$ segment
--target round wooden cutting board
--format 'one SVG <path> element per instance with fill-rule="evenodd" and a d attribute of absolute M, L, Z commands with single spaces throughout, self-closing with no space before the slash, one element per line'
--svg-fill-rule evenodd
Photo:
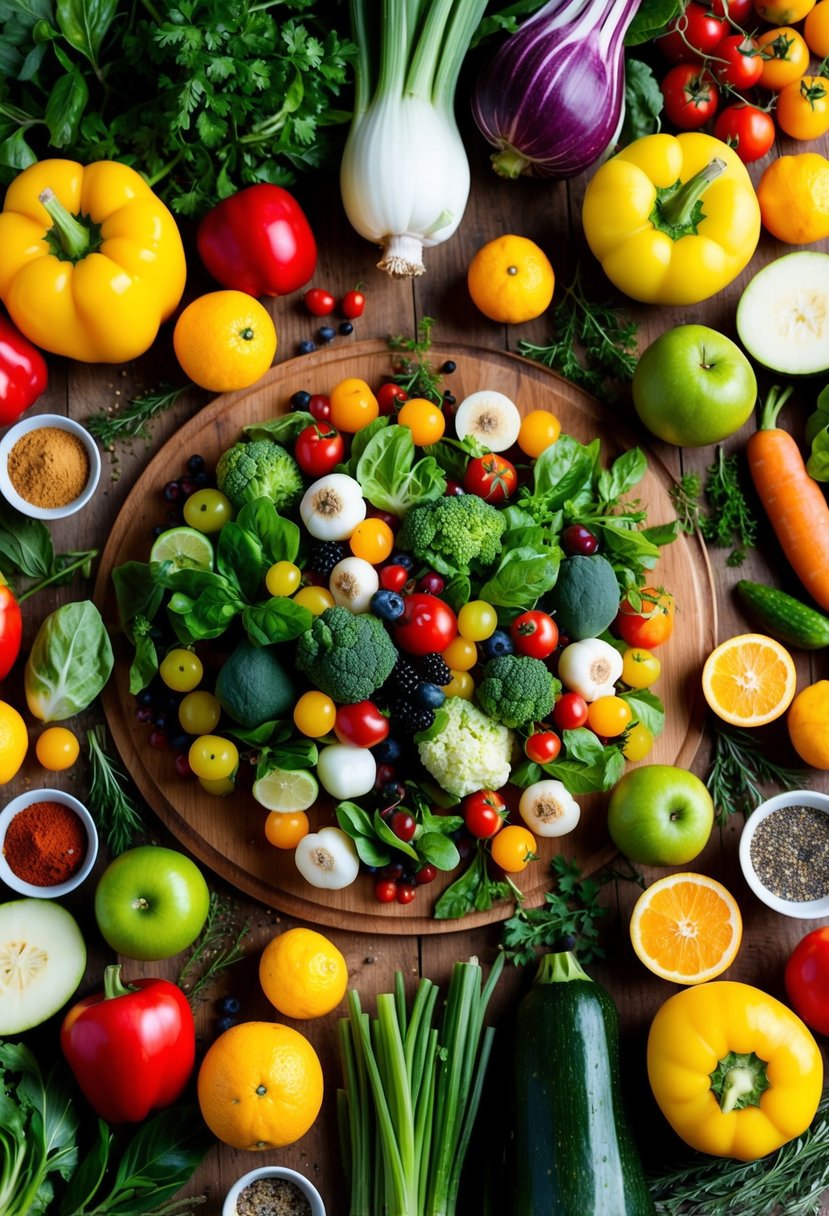
<path fill-rule="evenodd" d="M 435 898 L 460 871 L 419 889 L 412 905 L 380 905 L 374 900 L 371 880 L 363 876 L 342 892 L 325 892 L 309 886 L 296 871 L 292 853 L 275 850 L 264 839 L 265 810 L 251 797 L 249 773 L 244 774 L 235 793 L 227 798 L 211 797 L 194 781 L 177 777 L 171 751 L 154 750 L 148 743 L 149 728 L 137 723 L 135 701 L 128 689 L 129 646 L 118 634 L 111 571 L 126 560 L 148 561 L 154 526 L 164 522 L 163 484 L 183 475 L 188 457 L 198 452 L 212 468 L 220 453 L 239 438 L 242 426 L 284 413 L 295 390 L 327 393 L 341 379 L 357 375 L 375 387 L 391 373 L 390 354 L 384 343 L 366 342 L 352 345 L 345 351 L 321 351 L 276 365 L 252 389 L 216 398 L 180 429 L 153 458 L 136 483 L 113 526 L 100 566 L 95 597 L 114 636 L 117 668 L 102 697 L 109 727 L 122 760 L 144 797 L 181 844 L 235 887 L 269 906 L 305 920 L 332 927 L 382 933 L 427 933 L 471 928 L 510 915 L 512 903 L 503 903 L 459 921 L 435 921 L 431 915 Z M 666 726 L 647 761 L 689 768 L 699 745 L 704 709 L 699 680 L 702 663 L 715 644 L 717 611 L 706 550 L 697 537 L 682 536 L 664 549 L 653 580 L 674 592 L 678 626 L 659 654 L 663 672 L 654 690 L 667 706 Z M 436 366 L 451 357 L 458 366 L 446 382 L 459 401 L 476 389 L 495 389 L 514 399 L 522 413 L 542 407 L 556 413 L 564 430 L 583 442 L 601 437 L 603 465 L 637 443 L 610 409 L 537 364 L 502 352 L 434 345 L 430 356 Z M 547 861 L 557 849 L 576 859 L 585 874 L 595 871 L 615 854 L 605 827 L 606 794 L 580 798 L 582 820 L 572 835 L 540 844 L 542 857 L 517 878 L 529 905 L 540 903 L 551 884 Z M 668 492 L 673 480 L 659 458 L 649 453 L 649 473 L 634 493 L 646 508 L 649 525 L 669 522 L 675 515 Z M 331 821 L 330 805 L 321 804 L 310 812 L 314 827 Z"/>

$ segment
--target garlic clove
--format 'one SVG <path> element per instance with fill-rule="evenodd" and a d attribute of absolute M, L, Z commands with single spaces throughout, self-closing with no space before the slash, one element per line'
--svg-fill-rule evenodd
<path fill-rule="evenodd" d="M 307 530 L 316 539 L 327 541 L 336 541 L 349 539 L 358 524 L 366 518 L 367 507 L 359 483 L 347 474 L 331 473 L 313 483 L 306 492 L 300 504 L 300 515 Z"/>
<path fill-rule="evenodd" d="M 543 837 L 555 837 L 562 836 L 574 830 L 580 820 L 580 807 L 561 781 L 550 779 L 534 783 L 523 790 L 519 803 L 519 813 L 527 826 L 534 834 Z"/>
<path fill-rule="evenodd" d="M 372 597 L 379 590 L 379 576 L 375 568 L 362 558 L 348 557 L 339 562 L 332 570 L 329 581 L 329 589 L 337 606 L 343 607 L 356 614 L 370 611 Z"/>
<path fill-rule="evenodd" d="M 336 890 L 345 888 L 355 881 L 359 871 L 359 860 L 354 843 L 349 836 L 338 827 L 326 827 L 315 833 L 304 836 L 295 849 L 295 863 L 302 876 L 312 885 L 318 888 Z"/>

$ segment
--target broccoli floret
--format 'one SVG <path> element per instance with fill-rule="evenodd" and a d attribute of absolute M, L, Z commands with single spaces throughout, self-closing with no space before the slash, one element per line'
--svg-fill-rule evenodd
<path fill-rule="evenodd" d="M 398 657 L 396 649 L 380 620 L 369 614 L 354 614 L 345 608 L 337 606 L 327 609 L 312 622 L 311 628 L 298 638 L 295 667 L 306 674 L 316 687 L 339 703 L 349 704 L 368 699 L 388 678 Z"/>
<path fill-rule="evenodd" d="M 469 573 L 472 564 L 483 567 L 493 564 L 501 549 L 501 537 L 505 528 L 504 516 L 497 509 L 476 495 L 467 494 L 455 497 L 445 497 L 413 507 L 406 516 L 397 538 L 397 547 L 411 552 L 442 574 Z"/>
<path fill-rule="evenodd" d="M 508 654 L 491 659 L 485 666 L 482 679 L 476 688 L 476 699 L 482 710 L 498 722 L 513 728 L 544 719 L 551 712 L 560 683 L 550 672 L 542 661 L 531 657 Z"/>
<path fill-rule="evenodd" d="M 437 735 L 418 744 L 419 760 L 444 790 L 460 798 L 481 789 L 500 789 L 510 777 L 513 740 L 512 732 L 492 719 L 463 697 L 449 697 L 438 711 L 443 724 Z"/>
<path fill-rule="evenodd" d="M 290 510 L 298 501 L 305 489 L 300 468 L 288 451 L 268 438 L 246 442 L 238 442 L 221 454 L 216 467 L 217 488 L 225 494 L 236 511 L 255 498 L 265 497 L 271 500 L 278 511 Z"/>

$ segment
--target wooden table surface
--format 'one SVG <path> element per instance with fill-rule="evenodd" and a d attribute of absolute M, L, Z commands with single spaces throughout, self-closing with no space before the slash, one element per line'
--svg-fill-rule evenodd
<path fill-rule="evenodd" d="M 433 317 L 438 340 L 513 351 L 522 337 L 542 343 L 550 339 L 547 317 L 517 328 L 491 323 L 476 311 L 466 291 L 465 274 L 471 255 L 490 237 L 514 231 L 535 240 L 550 256 L 561 284 L 569 282 L 576 262 L 581 259 L 590 292 L 613 296 L 584 245 L 579 216 L 587 176 L 567 183 L 504 182 L 491 173 L 483 141 L 466 128 L 474 184 L 463 221 L 452 240 L 426 253 L 427 274 L 413 281 L 392 281 L 375 268 L 375 250 L 353 233 L 342 211 L 336 178 L 320 178 L 297 189 L 318 236 L 320 257 L 313 283 L 340 295 L 362 281 L 368 304 L 352 338 L 336 337 L 338 348 L 353 340 L 413 333 L 419 317 Z M 644 1071 L 644 1038 L 653 1013 L 677 988 L 651 975 L 635 958 L 626 932 L 629 910 L 638 890 L 631 882 L 616 882 L 604 887 L 606 960 L 590 969 L 610 989 L 620 1009 L 629 1103 L 645 1113 L 643 1140 L 674 1152 L 681 1146 L 663 1133 L 659 1114 L 651 1106 Z M 305 1171 L 321 1190 L 331 1216 L 348 1211 L 335 1127 L 335 1091 L 340 1079 L 335 1040 L 336 1014 L 302 1026 L 322 1056 L 327 1088 L 322 1113 L 313 1129 L 292 1148 L 257 1155 L 215 1146 L 183 1194 L 206 1193 L 205 1216 L 219 1216 L 224 1193 L 238 1175 L 260 1164 L 283 1163 Z M 417 936 L 368 935 L 343 929 L 328 931 L 347 959 L 351 981 L 369 1007 L 374 993 L 389 990 L 395 970 L 401 969 L 412 984 L 420 974 L 443 982 L 457 959 L 477 954 L 486 965 L 494 958 L 500 931 L 497 925 L 474 931 Z M 781 998 L 783 965 L 794 944 L 816 924 L 775 915 L 754 897 L 742 879 L 736 853 L 742 818 L 737 816 L 722 830 L 715 830 L 705 851 L 692 867 L 721 879 L 739 900 L 745 923 L 742 947 L 726 978 L 750 982 Z M 111 410 L 163 381 L 181 382 L 167 325 L 150 353 L 128 366 L 85 366 L 50 357 L 50 387 L 35 409 L 66 414 L 81 422 L 100 410 Z M 189 389 L 174 408 L 153 422 L 151 443 L 136 441 L 105 454 L 100 490 L 80 515 L 51 527 L 57 549 L 102 548 L 122 502 L 151 455 L 209 400 L 207 393 Z M 256 981 L 256 962 L 263 944 L 293 922 L 279 912 L 238 896 L 239 913 L 252 921 L 246 957 L 214 988 L 197 1013 L 203 1047 L 217 1035 L 218 1000 L 228 992 L 240 996 L 243 1020 L 274 1017 Z M 775 583 L 797 595 L 801 592 L 764 520 L 758 543 L 740 569 L 726 567 L 724 550 L 710 549 L 717 591 L 718 641 L 748 630 L 749 624 L 735 599 L 734 586 L 740 577 Z M 666 308 L 623 302 L 626 314 L 638 323 L 640 351 L 664 330 L 682 322 L 701 322 L 734 337 L 734 309 L 742 288 L 756 268 L 790 249 L 764 235 L 751 265 L 725 292 L 695 307 Z M 313 335 L 319 322 L 308 315 L 298 294 L 268 303 L 279 334 L 278 362 L 295 356 L 299 340 Z M 79 917 L 91 943 L 90 965 L 80 993 L 97 989 L 106 955 L 91 914 L 92 882 L 65 902 Z M 19 776 L 2 792 L 8 798 L 33 784 L 56 783 L 84 797 L 88 776 L 82 763 L 56 779 L 39 768 L 32 749 Z M 76 582 L 69 588 L 44 590 L 25 604 L 25 643 L 30 642 L 42 617 L 59 603 L 91 592 Z M 713 448 L 682 451 L 656 441 L 651 445 L 674 473 L 705 470 L 716 454 Z M 799 436 L 822 382 L 805 381 L 785 410 L 782 423 Z M 495 1020 L 505 1020 L 531 973 L 508 967 L 493 1005 Z M 829 674 L 826 652 L 795 652 L 799 688 Z M 778 723 L 757 733 L 775 758 L 794 767 L 799 763 Z M 191 233 L 186 230 L 190 271 L 186 301 L 212 286 L 198 266 Z M 175 973 L 176 959 L 168 964 L 125 964 L 125 975 Z M 175 845 L 148 808 L 145 818 L 148 839 Z M 705 778 L 711 757 L 708 731 L 692 768 Z M 18 676 L 12 674 L 3 695 L 23 708 Z M 754 421 L 724 445 L 741 455 Z M 647 444 L 625 393 L 619 406 Z M 71 724 L 80 728 L 102 718 L 98 706 Z M 811 773 L 813 786 L 829 791 L 827 775 Z M 219 892 L 234 894 L 209 872 L 208 879 Z M 771 156 L 751 168 L 755 181 Z M 39 725 L 26 715 L 33 739 Z M 810 147 L 827 154 L 826 140 Z M 646 870 L 649 882 L 664 871 Z M 775 152 L 804 150 L 780 145 Z"/>

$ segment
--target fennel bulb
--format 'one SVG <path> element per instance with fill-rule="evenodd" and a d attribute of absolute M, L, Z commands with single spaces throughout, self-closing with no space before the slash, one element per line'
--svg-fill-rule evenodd
<path fill-rule="evenodd" d="M 351 0 L 352 30 L 359 50 L 356 68 L 354 113 L 341 164 L 340 185 L 346 216 L 359 234 L 383 247 L 379 267 L 396 278 L 423 274 L 422 248 L 440 244 L 454 233 L 463 217 L 470 186 L 469 164 L 454 116 L 454 92 L 463 58 L 486 5 L 486 0 L 383 0 L 378 64 L 372 63 L 370 25 L 377 27 L 376 3 L 371 0 Z"/>

